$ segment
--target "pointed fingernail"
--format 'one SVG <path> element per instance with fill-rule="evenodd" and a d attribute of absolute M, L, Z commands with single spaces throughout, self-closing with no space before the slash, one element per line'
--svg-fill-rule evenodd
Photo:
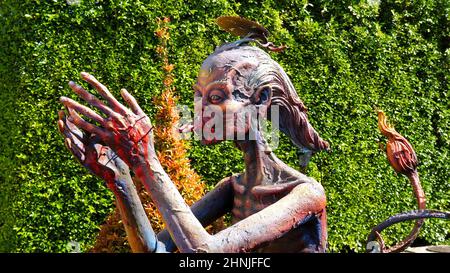
<path fill-rule="evenodd" d="M 81 72 L 80 74 L 82 78 L 83 77 L 84 78 L 89 76 L 89 74 L 85 72 Z"/>
<path fill-rule="evenodd" d="M 59 120 L 58 123 L 58 128 L 60 133 L 63 134 L 64 134 L 64 126 L 65 126 L 63 121 L 61 120 Z"/>

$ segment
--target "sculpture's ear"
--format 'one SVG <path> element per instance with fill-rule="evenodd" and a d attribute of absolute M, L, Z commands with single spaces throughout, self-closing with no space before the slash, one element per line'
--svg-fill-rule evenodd
<path fill-rule="evenodd" d="M 253 96 L 254 104 L 257 105 L 264 105 L 268 106 L 270 104 L 272 93 L 272 89 L 270 86 L 266 85 L 257 89 Z"/>

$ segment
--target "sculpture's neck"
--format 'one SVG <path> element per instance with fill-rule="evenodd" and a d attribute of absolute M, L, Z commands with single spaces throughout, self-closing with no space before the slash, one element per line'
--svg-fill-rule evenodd
<path fill-rule="evenodd" d="M 270 149 L 259 132 L 255 140 L 235 141 L 236 144 L 244 154 L 245 170 L 242 182 L 246 184 L 246 186 L 251 187 L 259 185 L 265 185 L 277 183 L 279 178 L 283 177 L 282 173 L 295 171 L 288 166 L 276 157 L 274 153 Z"/>

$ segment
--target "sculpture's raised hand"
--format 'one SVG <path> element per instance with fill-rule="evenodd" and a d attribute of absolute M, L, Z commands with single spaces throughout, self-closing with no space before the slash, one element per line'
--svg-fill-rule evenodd
<path fill-rule="evenodd" d="M 68 120 L 78 127 L 90 133 L 98 136 L 102 142 L 109 146 L 115 153 L 131 167 L 136 167 L 144 162 L 154 152 L 152 132 L 152 126 L 150 120 L 139 106 L 134 98 L 124 89 L 121 90 L 121 94 L 131 109 L 126 107 L 117 101 L 107 88 L 91 75 L 83 72 L 81 75 L 83 79 L 93 86 L 106 101 L 107 105 L 78 85 L 73 82 L 69 82 L 69 85 L 74 92 L 91 106 L 96 108 L 106 115 L 106 118 L 100 115 L 91 109 L 67 97 L 61 97 L 60 101 L 70 110 Z M 100 126 L 98 126 L 83 119 L 80 114 L 84 115 Z"/>
<path fill-rule="evenodd" d="M 106 182 L 108 187 L 113 190 L 114 184 L 120 177 L 129 175 L 129 167 L 107 146 L 105 146 L 100 143 L 100 137 L 94 134 L 84 133 L 71 122 L 68 119 L 64 111 L 60 111 L 59 114 L 58 126 L 59 130 L 64 137 L 66 146 L 79 162 L 93 174 L 102 179 Z M 68 108 L 69 113 L 73 111 L 72 109 Z"/>
<path fill-rule="evenodd" d="M 131 177 L 129 169 L 126 163 L 120 159 L 110 147 L 101 144 L 100 136 L 89 132 L 84 132 L 68 119 L 64 111 L 59 111 L 58 127 L 64 137 L 66 146 L 82 165 L 95 175 L 105 181 L 110 190 L 114 193 L 120 213 L 131 248 L 133 252 L 165 252 L 164 244 L 159 244 L 155 234 L 147 217 Z M 68 108 L 70 115 L 77 115 L 72 108 Z"/>

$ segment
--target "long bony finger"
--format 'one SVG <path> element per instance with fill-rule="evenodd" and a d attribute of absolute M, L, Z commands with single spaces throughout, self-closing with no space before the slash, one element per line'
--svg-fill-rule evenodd
<path fill-rule="evenodd" d="M 68 108 L 69 114 L 68 121 L 71 122 L 78 127 L 91 134 L 95 134 L 99 136 L 100 136 L 101 139 L 104 139 L 109 135 L 108 132 L 103 129 L 84 120 L 77 112 L 77 111 L 69 107 Z"/>
<path fill-rule="evenodd" d="M 104 118 L 91 109 L 69 98 L 63 96 L 60 98 L 60 102 L 64 104 L 66 107 L 71 108 L 82 114 L 87 117 L 96 122 L 104 126 L 106 122 Z"/>
<path fill-rule="evenodd" d="M 121 95 L 133 112 L 134 113 L 137 115 L 143 115 L 144 113 L 143 111 L 138 104 L 135 98 L 125 89 L 121 89 Z"/>
<path fill-rule="evenodd" d="M 126 109 L 121 103 L 116 100 L 114 96 L 110 93 L 108 89 L 93 76 L 85 72 L 81 72 L 81 77 L 95 88 L 99 93 L 108 103 L 112 108 L 114 110 L 124 115 L 126 114 Z"/>
<path fill-rule="evenodd" d="M 85 161 L 84 160 L 84 143 L 78 138 L 80 137 L 76 135 L 68 128 L 67 124 L 68 122 L 65 114 L 64 111 L 59 111 L 58 116 L 59 114 L 58 126 L 59 132 L 63 135 L 66 148 L 81 162 Z"/>
<path fill-rule="evenodd" d="M 98 109 L 105 114 L 110 117 L 115 118 L 119 117 L 119 116 L 114 110 L 107 106 L 100 100 L 98 98 L 91 94 L 82 87 L 78 85 L 72 81 L 69 81 L 69 86 L 76 94 L 90 105 Z"/>

